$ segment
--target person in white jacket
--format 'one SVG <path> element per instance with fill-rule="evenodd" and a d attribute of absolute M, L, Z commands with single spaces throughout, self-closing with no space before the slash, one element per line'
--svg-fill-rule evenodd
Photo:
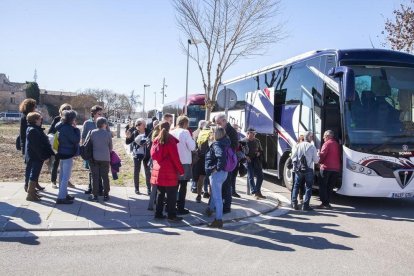
<path fill-rule="evenodd" d="M 184 175 L 179 177 L 178 183 L 179 187 L 179 192 L 177 204 L 177 213 L 183 215 L 189 213 L 189 209 L 185 209 L 185 202 L 187 187 L 187 183 L 192 177 L 192 171 L 191 167 L 192 161 L 192 153 L 196 148 L 196 144 L 191 135 L 188 129 L 189 123 L 188 117 L 182 115 L 177 118 L 177 127 L 169 133 L 179 140 L 177 146 L 179 157 L 185 171 Z"/>

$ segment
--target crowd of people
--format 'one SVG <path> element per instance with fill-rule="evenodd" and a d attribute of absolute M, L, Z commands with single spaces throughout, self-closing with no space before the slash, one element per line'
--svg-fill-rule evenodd
<path fill-rule="evenodd" d="M 187 183 L 192 181 L 192 190 L 196 195 L 196 202 L 201 203 L 203 197 L 209 201 L 205 213 L 209 216 L 216 215 L 209 227 L 219 228 L 223 227 L 223 214 L 231 212 L 232 197 L 240 197 L 236 190 L 236 175 L 247 174 L 248 185 L 255 199 L 259 200 L 267 198 L 262 194 L 261 188 L 263 181 L 263 148 L 253 128 L 247 129 L 246 138 L 240 132 L 237 125 L 232 125 L 227 121 L 225 113 L 216 115 L 212 121 L 201 120 L 193 133 L 189 128 L 189 118 L 183 115 L 179 116 L 174 127 L 172 114 L 165 114 L 160 122 L 155 118 L 147 125 L 146 119 L 140 118 L 133 122 L 133 126 L 127 126 L 125 143 L 129 146 L 133 156 L 134 166 L 134 175 L 133 180 L 136 194 L 140 194 L 140 180 L 141 166 L 144 170 L 146 193 L 149 197 L 148 210 L 155 210 L 154 218 L 159 219 L 167 219 L 172 222 L 182 221 L 182 216 L 190 213 L 186 207 Z M 120 161 L 113 149 L 112 136 L 107 119 L 103 115 L 103 108 L 98 105 L 91 107 L 90 118 L 84 122 L 81 132 L 77 125 L 77 114 L 69 104 L 63 104 L 59 110 L 59 115 L 53 121 L 46 135 L 42 126 L 42 116 L 36 109 L 36 100 L 26 98 L 19 107 L 22 114 L 20 130 L 20 144 L 26 166 L 25 185 L 28 201 L 40 201 L 41 195 L 39 191 L 45 189 L 39 185 L 39 177 L 44 161 L 50 160 L 51 179 L 52 187 L 60 189 L 55 204 L 72 204 L 75 198 L 68 194 L 68 187 L 75 187 L 70 181 L 74 158 L 90 145 L 93 157 L 83 162 L 84 167 L 89 170 L 89 184 L 85 194 L 89 194 L 89 200 L 97 202 L 102 195 L 104 201 L 109 200 L 110 185 L 109 172 L 113 165 L 113 159 Z M 291 157 L 295 177 L 292 192 L 291 204 L 293 209 L 299 210 L 298 195 L 301 201 L 303 211 L 311 211 L 310 201 L 314 176 L 314 164 L 319 163 L 321 177 L 320 190 L 321 208 L 330 208 L 330 194 L 339 174 L 340 166 L 339 144 L 334 138 L 334 133 L 329 130 L 324 133 L 324 143 L 319 153 L 312 142 L 313 134 L 309 132 L 299 138 L 297 145 L 293 147 Z"/>

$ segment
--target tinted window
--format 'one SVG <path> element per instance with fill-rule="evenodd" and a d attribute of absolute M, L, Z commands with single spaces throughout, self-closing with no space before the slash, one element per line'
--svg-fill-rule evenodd
<path fill-rule="evenodd" d="M 244 109 L 245 105 L 245 101 L 246 93 L 256 91 L 258 86 L 258 79 L 256 76 L 255 78 L 251 78 L 226 85 L 227 90 L 228 89 L 232 89 L 236 94 L 237 98 L 237 102 L 235 106 L 228 110 L 233 110 Z M 220 107 L 216 104 L 213 110 L 213 112 L 222 111 L 224 111 L 224 109 Z M 223 88 L 224 90 L 224 86 L 223 86 L 219 88 L 219 93 Z"/>

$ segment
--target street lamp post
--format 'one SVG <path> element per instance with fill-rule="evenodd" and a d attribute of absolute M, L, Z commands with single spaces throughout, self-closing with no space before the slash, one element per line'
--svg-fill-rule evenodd
<path fill-rule="evenodd" d="M 157 109 L 157 98 L 156 100 L 157 96 L 157 92 L 155 90 L 154 92 L 154 105 L 155 103 L 154 109 Z"/>
<path fill-rule="evenodd" d="M 185 99 L 184 114 L 187 115 L 187 109 L 188 91 L 188 84 L 189 66 L 189 48 L 191 44 L 195 44 L 193 45 L 200 43 L 200 41 L 189 39 L 188 38 L 187 57 L 187 62 L 186 79 L 186 90 Z"/>
<path fill-rule="evenodd" d="M 151 86 L 148 84 L 144 84 L 143 96 L 143 100 L 142 111 L 143 115 L 141 116 L 144 116 L 145 112 L 144 107 L 145 109 L 145 88 Z"/>

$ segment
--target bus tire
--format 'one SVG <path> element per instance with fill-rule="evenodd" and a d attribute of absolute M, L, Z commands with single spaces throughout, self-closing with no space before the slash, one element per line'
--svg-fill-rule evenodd
<path fill-rule="evenodd" d="M 283 183 L 286 188 L 290 191 L 292 190 L 293 186 L 293 170 L 287 167 L 290 162 L 291 164 L 291 160 L 290 157 L 284 162 L 283 171 Z"/>

